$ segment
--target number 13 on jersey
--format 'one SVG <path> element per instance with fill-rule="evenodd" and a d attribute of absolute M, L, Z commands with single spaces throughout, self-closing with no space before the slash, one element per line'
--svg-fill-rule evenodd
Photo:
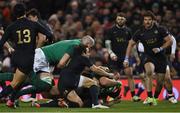
<path fill-rule="evenodd" d="M 31 42 L 31 38 L 30 34 L 31 34 L 29 29 L 25 29 L 23 30 L 19 30 L 15 32 L 18 34 L 18 40 L 17 44 L 30 43 Z"/>

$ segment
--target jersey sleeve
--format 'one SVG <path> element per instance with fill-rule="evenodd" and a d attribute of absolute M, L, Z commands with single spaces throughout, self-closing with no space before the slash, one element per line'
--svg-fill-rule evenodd
<path fill-rule="evenodd" d="M 84 62 L 85 66 L 90 67 L 93 65 L 90 61 L 89 58 L 88 58 L 84 56 L 83 55 L 82 61 L 83 59 L 83 64 Z"/>
<path fill-rule="evenodd" d="M 72 57 L 74 52 L 74 47 L 75 49 L 76 45 L 72 45 L 69 47 L 68 48 L 66 51 L 66 53 L 70 55 L 70 57 Z"/>
<path fill-rule="evenodd" d="M 39 32 L 45 35 L 46 35 L 46 36 L 49 40 L 51 43 L 54 37 L 52 33 L 46 28 L 42 26 L 42 25 L 37 22 L 35 22 L 35 24 Z"/>
<path fill-rule="evenodd" d="M 9 39 L 11 35 L 10 32 L 11 31 L 9 26 L 8 28 L 7 26 L 7 28 L 4 33 L 0 41 L 0 48 L 2 48 L 5 42 Z"/>
<path fill-rule="evenodd" d="M 138 31 L 140 30 L 136 31 L 132 38 L 132 40 L 136 42 L 136 43 L 139 42 L 140 35 L 139 34 L 140 31 Z"/>
<path fill-rule="evenodd" d="M 169 35 L 169 31 L 167 30 L 168 29 L 163 26 L 159 26 L 158 29 L 159 33 L 161 34 L 162 38 L 164 38 Z"/>
<path fill-rule="evenodd" d="M 127 35 L 128 40 L 131 40 L 132 38 L 132 32 L 130 28 L 127 29 L 128 33 L 128 37 Z"/>

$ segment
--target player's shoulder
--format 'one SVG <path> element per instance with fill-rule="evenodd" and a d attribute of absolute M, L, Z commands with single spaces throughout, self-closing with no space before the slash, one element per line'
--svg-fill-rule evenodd
<path fill-rule="evenodd" d="M 163 25 L 157 24 L 154 25 L 157 29 L 161 29 L 159 30 L 164 29 L 168 29 Z"/>
<path fill-rule="evenodd" d="M 125 25 L 124 29 L 129 32 L 131 32 L 132 31 L 130 27 L 126 26 Z"/>
<path fill-rule="evenodd" d="M 144 30 L 143 26 L 140 26 L 142 27 L 138 27 L 140 28 L 136 30 L 134 34 L 136 35 L 141 34 Z"/>

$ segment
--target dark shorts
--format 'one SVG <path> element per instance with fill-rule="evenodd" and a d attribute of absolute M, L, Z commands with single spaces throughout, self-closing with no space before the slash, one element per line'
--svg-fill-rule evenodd
<path fill-rule="evenodd" d="M 110 68 L 114 71 L 122 72 L 120 71 L 124 70 L 123 61 L 124 63 L 124 58 L 118 58 L 118 60 L 116 61 L 110 61 Z M 132 62 L 130 60 L 129 65 L 131 68 L 132 66 Z"/>
<path fill-rule="evenodd" d="M 17 68 L 22 72 L 26 74 L 28 74 L 33 70 L 34 56 L 35 55 L 23 54 L 13 54 L 12 57 L 12 64 L 14 68 L 15 66 L 15 70 Z"/>
<path fill-rule="evenodd" d="M 161 54 L 156 54 L 155 56 L 151 56 L 147 55 L 145 59 L 145 63 L 150 62 L 154 64 L 155 66 L 155 72 L 158 73 L 166 73 L 166 69 L 168 64 L 168 61 L 166 56 Z"/>
<path fill-rule="evenodd" d="M 60 94 L 61 97 L 66 97 L 69 92 L 78 88 L 79 81 L 80 79 L 80 75 L 78 76 L 79 75 L 74 75 L 71 73 L 61 71 L 58 83 L 58 87 Z"/>

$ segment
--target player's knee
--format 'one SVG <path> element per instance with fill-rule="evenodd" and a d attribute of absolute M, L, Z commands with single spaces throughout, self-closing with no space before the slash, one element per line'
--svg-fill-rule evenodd
<path fill-rule="evenodd" d="M 129 74 L 127 75 L 128 79 L 133 79 L 133 75 L 131 74 Z"/>
<path fill-rule="evenodd" d="M 18 87 L 19 83 L 20 82 L 14 80 L 9 84 L 14 88 Z"/>
<path fill-rule="evenodd" d="M 82 100 L 78 100 L 77 102 L 79 106 L 79 107 L 83 107 L 83 103 Z"/>
<path fill-rule="evenodd" d="M 153 75 L 154 71 L 150 69 L 147 69 L 146 71 L 146 75 L 149 77 Z"/>
<path fill-rule="evenodd" d="M 139 75 L 141 79 L 141 80 L 145 81 L 146 77 L 145 74 L 141 74 Z"/>
<path fill-rule="evenodd" d="M 103 77 L 102 76 L 99 80 L 99 81 L 102 86 L 106 86 L 107 84 L 107 78 Z"/>
<path fill-rule="evenodd" d="M 90 86 L 96 85 L 96 87 L 98 83 L 96 82 L 98 81 L 92 80 L 89 82 Z"/>

